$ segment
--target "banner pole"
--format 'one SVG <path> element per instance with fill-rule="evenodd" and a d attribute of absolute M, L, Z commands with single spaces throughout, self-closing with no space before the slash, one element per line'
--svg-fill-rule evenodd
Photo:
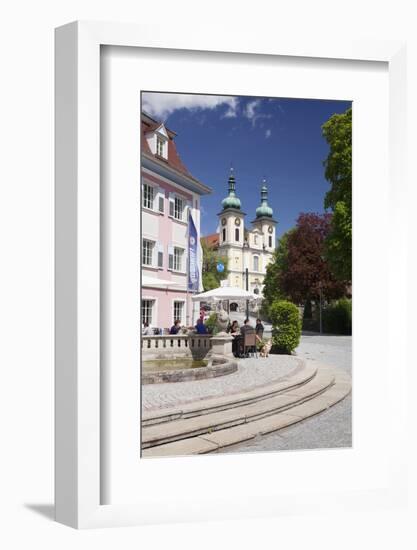
<path fill-rule="evenodd" d="M 186 324 L 188 328 L 190 326 L 189 299 L 189 293 L 190 271 L 190 210 L 188 207 L 187 233 L 187 265 L 186 288 Z"/>

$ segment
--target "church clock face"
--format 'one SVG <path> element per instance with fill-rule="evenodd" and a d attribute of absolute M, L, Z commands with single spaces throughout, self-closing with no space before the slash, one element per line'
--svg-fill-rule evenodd
<path fill-rule="evenodd" d="M 222 226 L 225 226 L 227 222 L 226 218 L 222 218 L 222 222 L 221 220 Z"/>
<path fill-rule="evenodd" d="M 238 218 L 235 219 L 235 224 L 236 226 L 240 226 L 241 222 L 242 221 Z"/>
<path fill-rule="evenodd" d="M 273 231 L 273 228 L 270 226 L 269 225 L 268 231 L 271 235 Z"/>

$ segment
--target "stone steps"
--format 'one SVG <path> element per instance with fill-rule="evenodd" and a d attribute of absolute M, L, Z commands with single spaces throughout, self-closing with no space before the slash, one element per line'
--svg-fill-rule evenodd
<path fill-rule="evenodd" d="M 332 393 L 335 385 L 335 370 L 322 366 L 309 381 L 298 387 L 292 386 L 282 393 L 249 403 L 218 411 L 147 426 L 142 429 L 142 456 L 161 456 L 206 453 L 251 438 L 267 429 L 273 431 L 299 421 L 306 417 L 316 413 L 316 408 L 324 410 L 334 398 L 341 399 L 341 393 L 350 391 L 350 382 L 343 380 L 339 377 L 337 391 Z M 299 409 L 313 401 L 316 402 L 315 406 Z M 326 400 L 319 397 L 327 395 Z"/>
<path fill-rule="evenodd" d="M 303 366 L 296 374 L 269 384 L 253 388 L 244 392 L 203 399 L 196 402 L 181 405 L 180 407 L 170 408 L 154 411 L 147 411 L 142 417 L 142 428 L 171 421 L 181 419 L 191 418 L 195 416 L 203 415 L 221 411 L 253 403 L 273 397 L 287 391 L 298 388 L 311 381 L 316 374 L 317 369 L 314 365 L 307 365 L 304 361 Z"/>

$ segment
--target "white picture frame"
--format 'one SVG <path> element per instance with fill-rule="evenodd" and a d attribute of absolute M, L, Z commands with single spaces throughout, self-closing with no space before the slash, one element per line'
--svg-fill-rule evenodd
<path fill-rule="evenodd" d="M 256 42 L 248 46 L 245 36 L 234 30 L 214 37 L 210 29 L 198 29 L 186 36 L 164 33 L 155 34 L 152 28 L 125 24 L 77 22 L 56 29 L 56 372 L 56 520 L 76 528 L 128 525 L 161 521 L 230 517 L 258 516 L 308 510 L 314 503 L 316 509 L 390 505 L 404 500 L 406 477 L 398 473 L 389 477 L 385 486 L 356 494 L 323 495 L 319 502 L 316 494 L 288 494 L 286 501 L 272 503 L 268 501 L 250 512 L 231 498 L 227 503 L 211 502 L 191 517 L 185 517 L 174 496 L 164 495 L 166 504 L 158 516 L 151 505 L 147 510 L 134 504 L 102 504 L 101 466 L 102 462 L 102 415 L 107 414 L 101 406 L 100 345 L 101 312 L 100 199 L 100 46 L 117 46 L 234 53 L 342 60 L 387 62 L 389 74 L 389 124 L 390 183 L 393 196 L 400 197 L 405 185 L 405 97 L 406 62 L 404 42 L 383 40 L 326 42 L 318 40 L 292 41 L 258 34 Z M 398 351 L 398 375 L 395 381 L 397 399 L 403 395 L 406 379 L 406 364 L 405 351 Z M 404 448 L 400 446 L 389 458 L 392 471 L 400 470 L 406 458 Z M 398 249 L 396 278 L 404 278 L 404 251 Z M 393 219 L 396 230 L 405 233 L 398 212 Z M 400 327 L 393 327 L 397 338 L 404 338 Z M 405 413 L 402 408 L 398 413 L 401 419 Z"/>

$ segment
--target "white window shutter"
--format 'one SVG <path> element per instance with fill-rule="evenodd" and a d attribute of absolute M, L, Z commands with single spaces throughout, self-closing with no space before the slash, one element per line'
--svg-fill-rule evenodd
<path fill-rule="evenodd" d="M 193 214 L 192 213 L 192 201 L 187 201 L 187 205 L 185 209 L 185 217 L 184 221 L 188 222 L 189 220 L 189 215 Z"/>
<path fill-rule="evenodd" d="M 165 205 L 164 207 L 165 199 L 165 191 L 163 188 L 159 187 L 156 201 L 157 199 L 157 208 L 160 213 L 164 213 L 164 211 Z"/>
<path fill-rule="evenodd" d="M 151 263 L 152 267 L 156 267 L 157 263 L 157 258 L 156 243 L 154 242 L 152 242 L 151 251 L 152 258 L 151 259 Z"/>
<path fill-rule="evenodd" d="M 172 245 L 168 245 L 168 259 L 169 257 L 168 268 L 172 270 L 174 266 L 174 248 Z"/>
<path fill-rule="evenodd" d="M 159 268 L 163 268 L 163 252 L 164 248 L 162 243 L 158 242 L 157 245 L 157 267 Z"/>
<path fill-rule="evenodd" d="M 174 195 L 173 193 L 169 193 L 169 216 L 174 216 Z"/>

